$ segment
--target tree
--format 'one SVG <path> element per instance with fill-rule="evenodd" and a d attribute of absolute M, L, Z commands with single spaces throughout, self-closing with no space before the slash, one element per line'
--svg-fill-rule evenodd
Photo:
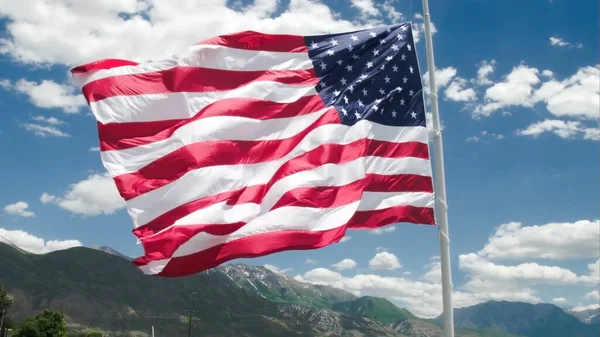
<path fill-rule="evenodd" d="M 3 281 L 1 279 L 0 281 L 0 313 L 5 312 L 12 304 L 12 299 L 9 297 L 7 292 L 3 285 Z"/>
<path fill-rule="evenodd" d="M 102 337 L 104 336 L 102 332 L 96 331 L 90 331 L 92 332 L 88 332 L 85 336 L 86 337 Z"/>
<path fill-rule="evenodd" d="M 44 312 L 32 318 L 27 318 L 14 337 L 67 337 L 67 327 L 64 314 L 53 309 L 46 309 Z"/>

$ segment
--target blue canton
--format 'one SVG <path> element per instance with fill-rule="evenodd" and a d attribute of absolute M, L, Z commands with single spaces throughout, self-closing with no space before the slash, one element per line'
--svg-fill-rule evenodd
<path fill-rule="evenodd" d="M 347 33 L 312 36 L 306 36 L 305 41 L 317 76 L 320 80 L 317 91 L 325 104 L 336 107 L 343 124 L 352 125 L 360 120 L 365 119 L 376 123 L 393 126 L 426 126 L 421 77 L 410 23 L 393 25 Z"/>

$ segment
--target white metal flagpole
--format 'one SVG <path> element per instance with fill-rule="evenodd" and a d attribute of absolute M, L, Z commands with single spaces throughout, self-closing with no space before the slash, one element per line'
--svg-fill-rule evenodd
<path fill-rule="evenodd" d="M 444 328 L 444 337 L 454 337 L 454 326 L 452 296 L 452 285 L 450 256 L 447 208 L 443 154 L 443 150 L 440 121 L 438 103 L 437 89 L 435 79 L 435 67 L 432 40 L 431 26 L 428 0 L 422 0 L 423 5 L 427 59 L 429 78 L 429 84 L 431 107 L 433 126 L 433 150 L 434 172 L 436 199 L 436 217 L 438 225 L 439 233 L 442 287 Z"/>

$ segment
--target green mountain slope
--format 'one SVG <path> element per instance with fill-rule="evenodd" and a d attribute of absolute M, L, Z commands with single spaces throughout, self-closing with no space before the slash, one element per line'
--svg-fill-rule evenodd
<path fill-rule="evenodd" d="M 350 314 L 355 314 L 368 317 L 384 324 L 389 324 L 411 318 L 416 318 L 411 312 L 405 309 L 401 309 L 386 299 L 368 296 L 365 296 L 352 301 L 338 303 L 334 304 L 332 308 L 333 310 Z"/>

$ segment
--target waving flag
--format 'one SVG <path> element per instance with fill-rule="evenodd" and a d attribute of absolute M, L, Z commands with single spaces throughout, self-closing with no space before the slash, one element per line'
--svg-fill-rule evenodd
<path fill-rule="evenodd" d="M 134 262 L 146 273 L 172 277 L 196 273 L 235 258 L 260 256 L 286 250 L 315 249 L 339 242 L 349 228 L 377 228 L 400 222 L 434 224 L 434 197 L 421 78 L 410 23 L 395 25 L 338 34 L 311 36 L 265 34 L 249 31 L 215 37 L 194 45 L 181 55 L 165 60 L 143 63 L 112 59 L 102 60 L 73 68 L 72 72 L 97 120 L 102 162 L 112 177 L 133 221 L 135 234 L 143 246 L 145 254 Z"/>

